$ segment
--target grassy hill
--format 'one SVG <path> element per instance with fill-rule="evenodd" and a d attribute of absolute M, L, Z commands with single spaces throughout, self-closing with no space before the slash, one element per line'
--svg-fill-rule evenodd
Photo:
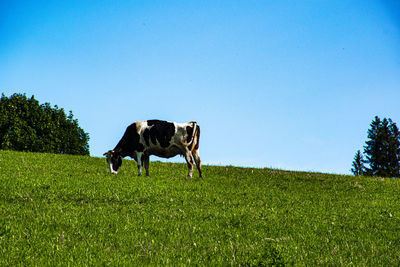
<path fill-rule="evenodd" d="M 109 175 L 104 158 L 0 151 L 0 266 L 21 265 L 135 265 L 249 265 L 293 264 L 298 265 L 400 265 L 400 221 L 399 180 L 389 179 L 356 177 L 313 173 L 247 168 L 204 166 L 204 180 L 199 179 L 197 172 L 194 179 L 186 178 L 187 169 L 185 164 L 173 164 L 154 162 L 150 164 L 151 177 L 137 177 L 137 170 L 134 161 L 125 161 L 118 175 Z"/>

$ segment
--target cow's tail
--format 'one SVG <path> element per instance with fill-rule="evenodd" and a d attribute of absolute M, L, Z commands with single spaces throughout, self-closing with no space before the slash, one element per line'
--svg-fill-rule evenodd
<path fill-rule="evenodd" d="M 200 129 L 199 125 L 197 125 L 197 122 L 193 121 L 189 122 L 192 124 L 193 128 L 192 140 L 191 141 L 189 144 L 189 149 L 192 153 L 195 149 L 196 151 L 199 147 Z"/>
<path fill-rule="evenodd" d="M 189 136 L 186 134 L 181 141 L 183 145 L 187 147 L 189 150 L 189 151 L 193 152 L 193 151 L 198 149 L 199 147 L 200 129 L 200 128 L 195 121 L 188 122 L 190 123 L 193 129 L 192 136 L 191 134 L 190 140 L 188 140 Z"/>

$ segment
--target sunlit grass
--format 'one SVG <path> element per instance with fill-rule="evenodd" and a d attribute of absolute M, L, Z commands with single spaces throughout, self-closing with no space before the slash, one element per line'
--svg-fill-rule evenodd
<path fill-rule="evenodd" d="M 400 261 L 400 209 L 398 180 L 283 171 L 267 169 L 204 166 L 204 179 L 199 179 L 196 171 L 193 179 L 186 178 L 187 170 L 186 164 L 151 162 L 150 167 L 151 178 L 137 176 L 136 164 L 131 161 L 125 161 L 118 175 L 108 174 L 105 159 L 75 156 L 0 151 L 0 266 L 23 265 L 144 265 L 259 265 L 284 264 L 307 265 L 398 265 Z"/>

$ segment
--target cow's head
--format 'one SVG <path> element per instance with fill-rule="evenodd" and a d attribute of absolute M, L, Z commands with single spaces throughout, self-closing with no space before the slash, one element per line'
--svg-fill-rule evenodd
<path fill-rule="evenodd" d="M 120 152 L 118 151 L 110 150 L 102 155 L 106 156 L 106 159 L 107 163 L 109 164 L 111 173 L 116 174 L 117 174 L 122 164 L 122 157 Z"/>

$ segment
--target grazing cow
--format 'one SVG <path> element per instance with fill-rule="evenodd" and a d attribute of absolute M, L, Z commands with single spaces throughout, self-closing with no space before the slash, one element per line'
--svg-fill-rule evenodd
<path fill-rule="evenodd" d="M 122 164 L 122 158 L 129 156 L 137 161 L 139 176 L 141 176 L 143 163 L 148 177 L 149 175 L 149 159 L 150 155 L 154 155 L 165 158 L 169 158 L 178 155 L 184 156 L 187 162 L 188 168 L 188 176 L 191 178 L 193 174 L 193 159 L 196 164 L 200 177 L 202 177 L 201 162 L 199 155 L 199 148 L 200 128 L 195 121 L 187 123 L 180 123 L 155 120 L 149 120 L 145 121 L 139 121 L 128 126 L 123 136 L 114 149 L 104 153 L 108 164 L 109 164 L 111 173 L 117 174 Z"/>

